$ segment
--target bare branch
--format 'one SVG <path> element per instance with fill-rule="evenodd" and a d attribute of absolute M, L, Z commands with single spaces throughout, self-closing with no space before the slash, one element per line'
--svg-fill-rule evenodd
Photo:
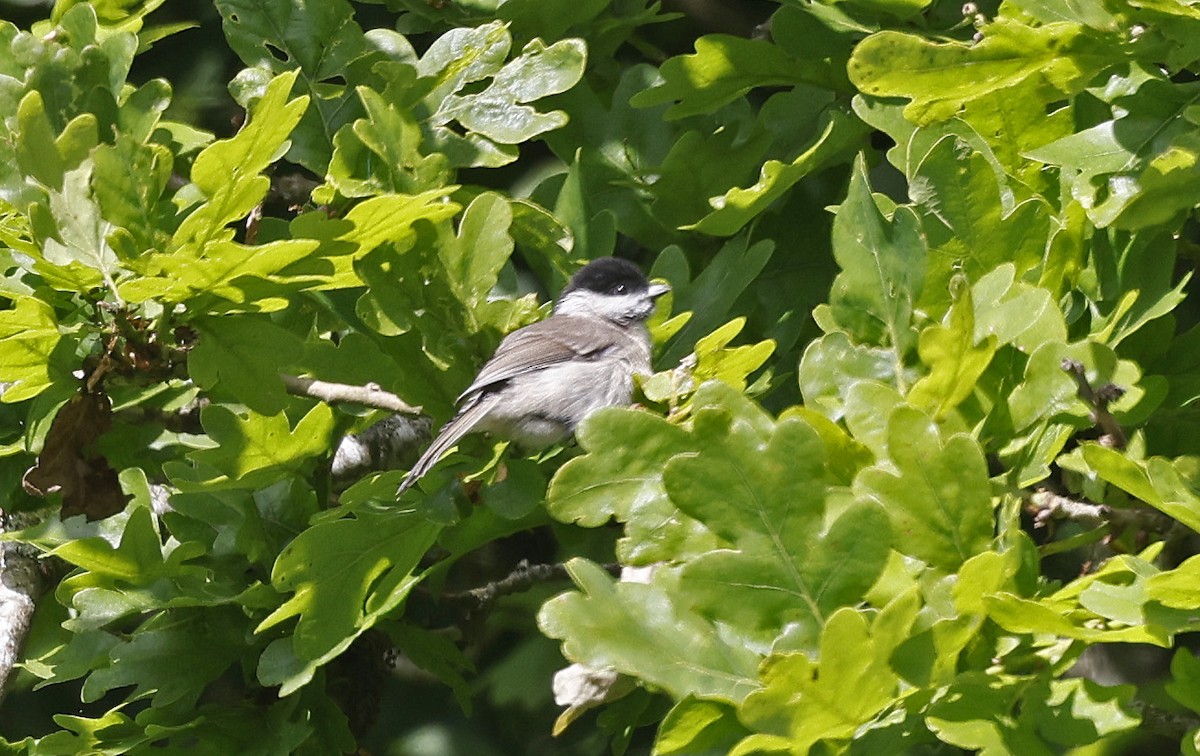
<path fill-rule="evenodd" d="M 329 404 L 352 403 L 408 415 L 420 415 L 423 408 L 410 405 L 394 394 L 384 391 L 377 384 L 369 384 L 362 386 L 327 382 L 304 377 L 280 374 L 288 392 L 294 395 L 314 398 Z"/>
<path fill-rule="evenodd" d="M 399 469 L 406 461 L 410 464 L 415 458 L 420 446 L 430 438 L 430 419 L 424 416 L 414 417 L 395 414 L 388 416 L 359 433 L 344 436 L 338 445 L 331 463 L 331 473 L 336 481 L 352 481 L 371 471 Z"/>
<path fill-rule="evenodd" d="M 1041 489 L 1029 496 L 1030 508 L 1034 515 L 1035 526 L 1044 527 L 1054 520 L 1070 520 L 1088 528 L 1094 528 L 1106 525 L 1118 531 L 1128 528 L 1154 532 L 1168 532 L 1175 522 L 1166 515 L 1155 510 L 1142 507 L 1126 508 L 1116 508 L 1106 505 L 1080 501 Z"/>
<path fill-rule="evenodd" d="M 527 591 L 537 584 L 570 579 L 564 563 L 530 565 L 527 560 L 522 560 L 506 577 L 471 590 L 443 595 L 443 600 L 464 604 L 467 616 L 486 609 L 500 597 Z M 605 569 L 614 576 L 621 575 L 621 565 L 613 563 L 604 565 Z"/>

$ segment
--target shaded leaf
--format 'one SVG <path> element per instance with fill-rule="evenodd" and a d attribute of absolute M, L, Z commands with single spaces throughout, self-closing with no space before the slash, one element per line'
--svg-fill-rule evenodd
<path fill-rule="evenodd" d="M 299 360 L 302 354 L 301 341 L 297 336 L 265 319 L 242 316 L 200 320 L 194 322 L 200 337 L 188 356 L 188 372 L 200 387 L 210 390 L 216 388 L 231 395 L 262 415 L 275 415 L 283 409 L 286 399 L 285 388 L 279 376 L 280 371 Z"/>
<path fill-rule="evenodd" d="M 809 61 L 797 61 L 779 47 L 762 40 L 747 39 L 721 34 L 699 37 L 695 43 L 695 53 L 671 58 L 660 68 L 664 82 L 634 95 L 630 103 L 636 107 L 647 107 L 672 102 L 676 103 L 666 111 L 666 118 L 675 119 L 711 112 L 757 87 L 782 86 L 809 81 L 818 85 L 828 84 L 833 76 L 829 68 Z"/>
<path fill-rule="evenodd" d="M 258 625 L 256 632 L 261 633 L 296 615 L 298 619 L 292 638 L 283 640 L 282 654 L 294 656 L 295 666 L 279 666 L 265 655 L 260 662 L 259 677 L 264 685 L 281 685 L 281 695 L 286 695 L 308 683 L 317 668 L 345 650 L 354 639 L 402 602 L 421 577 L 414 572 L 420 559 L 434 542 L 441 528 L 413 511 L 360 512 L 353 517 L 321 522 L 305 530 L 281 552 L 272 572 L 272 583 L 278 591 L 294 594 Z"/>
<path fill-rule="evenodd" d="M 623 562 L 636 565 L 685 558 L 716 546 L 717 541 L 701 524 L 682 512 L 669 499 L 662 480 L 664 466 L 673 456 L 694 451 L 697 445 L 686 431 L 646 412 L 614 407 L 595 413 L 583 422 L 577 432 L 578 442 L 587 453 L 568 462 L 555 475 L 548 492 L 546 506 L 552 518 L 595 528 L 614 518 L 626 524 L 626 534 L 618 543 L 618 553 Z"/>
<path fill-rule="evenodd" d="M 830 109 L 823 112 L 819 130 L 814 135 L 806 149 L 789 162 L 769 160 L 762 165 L 757 182 L 745 188 L 732 188 L 720 196 L 710 198 L 709 202 L 714 209 L 699 220 L 684 227 L 699 232 L 722 236 L 732 235 L 765 210 L 801 180 L 858 150 L 867 134 L 865 125 L 841 109 Z"/>
<path fill-rule="evenodd" d="M 907 397 L 910 403 L 929 412 L 935 420 L 940 420 L 973 392 L 979 379 L 990 363 L 996 351 L 996 340 L 988 336 L 977 344 L 972 299 L 969 290 L 965 290 L 955 302 L 941 325 L 933 325 L 921 331 L 917 352 L 930 371 L 913 386 Z"/>
<path fill-rule="evenodd" d="M 773 730 L 780 721 L 786 723 L 787 742 L 793 752 L 803 753 L 823 739 L 845 740 L 851 737 L 862 724 L 869 721 L 895 698 L 899 680 L 887 664 L 887 654 L 872 638 L 865 615 L 853 609 L 843 607 L 830 617 L 821 634 L 819 654 L 811 658 L 803 653 L 769 657 L 763 667 L 763 688 L 749 696 L 742 710 L 744 719 Z M 737 748 L 733 753 L 747 753 L 753 750 Z M 754 737 L 742 744 L 753 743 Z"/>
<path fill-rule="evenodd" d="M 201 411 L 201 422 L 206 432 L 219 446 L 190 452 L 191 459 L 220 471 L 239 488 L 258 488 L 287 474 L 298 472 L 307 459 L 330 451 L 330 437 L 333 427 L 332 412 L 326 404 L 317 404 L 292 428 L 284 413 L 268 416 L 256 414 L 240 415 L 221 405 L 210 405 Z"/>
<path fill-rule="evenodd" d="M 884 217 L 873 198 L 868 182 L 865 163 L 860 156 L 856 164 L 846 199 L 838 209 L 833 232 L 834 255 L 841 269 L 831 289 L 829 307 L 834 319 L 858 341 L 893 348 L 902 356 L 911 346 L 915 338 L 911 322 L 913 304 L 921 294 L 925 272 L 925 242 L 916 216 L 907 208 L 898 208 L 890 220 Z"/>

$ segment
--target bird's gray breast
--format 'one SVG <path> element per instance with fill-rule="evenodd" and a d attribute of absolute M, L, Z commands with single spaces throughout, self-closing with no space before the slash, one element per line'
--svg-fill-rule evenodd
<path fill-rule="evenodd" d="M 650 372 L 650 352 L 649 341 L 644 329 L 613 329 L 611 344 L 602 349 L 514 376 L 504 384 L 484 393 L 478 400 L 491 406 L 479 428 L 511 438 L 527 446 L 545 446 L 567 437 L 585 417 L 602 408 L 629 404 L 632 398 L 633 374 Z"/>

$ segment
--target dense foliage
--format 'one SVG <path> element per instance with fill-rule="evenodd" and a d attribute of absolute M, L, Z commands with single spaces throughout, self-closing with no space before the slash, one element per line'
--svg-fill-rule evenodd
<path fill-rule="evenodd" d="M 798 0 L 660 5 L 646 0 L 215 0 L 226 49 L 245 66 L 227 83 L 245 121 L 221 138 L 173 99 L 173 81 L 140 76 L 134 58 L 147 51 L 193 55 L 188 21 L 155 21 L 160 0 L 58 1 L 49 20 L 0 30 L 0 506 L 36 522 L 4 537 L 39 550 L 53 589 L 41 598 L 8 705 L 24 713 L 4 723 L 8 746 L 23 753 L 150 752 L 160 747 L 215 753 L 350 753 L 414 712 L 433 678 L 465 709 L 509 719 L 470 752 L 839 753 L 1051 753 L 1082 746 L 1200 751 L 1200 664 L 1185 642 L 1200 626 L 1200 312 L 1190 278 L 1200 242 L 1200 1 L 1187 0 Z M 652 323 L 660 372 L 642 382 L 638 407 L 595 414 L 570 445 L 534 453 L 473 437 L 397 502 L 398 470 L 332 474 L 333 450 L 391 413 L 305 396 L 292 377 L 382 388 L 441 422 L 503 334 L 545 315 L 544 302 L 583 260 L 616 252 L 674 286 Z M 563 563 L 572 581 L 479 598 L 522 559 Z M 550 669 L 571 664 L 592 685 L 567 702 L 551 742 Z M 1136 659 L 1142 676 L 1075 673 L 1088 658 Z M 405 674 L 385 685 L 387 660 Z"/>

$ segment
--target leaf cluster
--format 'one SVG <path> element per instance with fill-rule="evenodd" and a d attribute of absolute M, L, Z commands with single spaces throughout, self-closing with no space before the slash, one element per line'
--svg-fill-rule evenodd
<path fill-rule="evenodd" d="M 640 1 L 373 2 L 392 26 L 366 29 L 349 0 L 215 0 L 225 44 L 244 66 L 228 84 L 245 117 L 236 132 L 218 137 L 173 114 L 174 83 L 134 76 L 139 51 L 187 43 L 183 25 L 147 25 L 160 2 L 58 2 L 51 18 L 26 30 L 0 21 L 0 465 L 4 511 L 39 511 L 43 522 L 2 537 L 37 549 L 60 573 L 24 646 L 25 685 L 74 687 L 88 710 L 4 742 L 21 752 L 352 752 L 364 743 L 380 708 L 357 682 L 376 679 L 388 645 L 472 706 L 473 664 L 489 665 L 506 631 L 545 651 L 544 637 L 604 685 L 570 702 L 554 731 L 600 728 L 615 751 L 647 746 L 655 753 L 1051 753 L 1074 747 L 1152 744 L 1200 750 L 1200 672 L 1181 639 L 1196 629 L 1200 488 L 1196 474 L 1197 311 L 1190 273 L 1198 246 L 1200 5 L 1154 0 L 1014 0 L 968 9 L 940 0 L 772 3 L 744 35 Z M 503 335 L 544 315 L 539 305 L 585 260 L 614 253 L 633 258 L 674 288 L 651 323 L 660 371 L 640 382 L 641 407 L 604 410 L 582 424 L 575 446 L 531 454 L 490 439 L 469 439 L 397 502 L 394 470 L 336 481 L 328 464 L 343 437 L 366 430 L 386 414 L 289 393 L 287 376 L 379 387 L 440 422 Z M 514 534 L 552 533 L 548 559 L 564 562 L 575 589 L 506 600 L 484 618 L 453 616 L 469 581 L 495 578 Z M 1163 658 L 1161 684 L 1140 687 L 1078 676 L 1081 659 L 1143 643 Z M 515 690 L 540 686 L 510 672 L 527 661 L 517 649 L 486 673 Z M 1177 724 L 1151 733 L 1151 711 Z"/>

